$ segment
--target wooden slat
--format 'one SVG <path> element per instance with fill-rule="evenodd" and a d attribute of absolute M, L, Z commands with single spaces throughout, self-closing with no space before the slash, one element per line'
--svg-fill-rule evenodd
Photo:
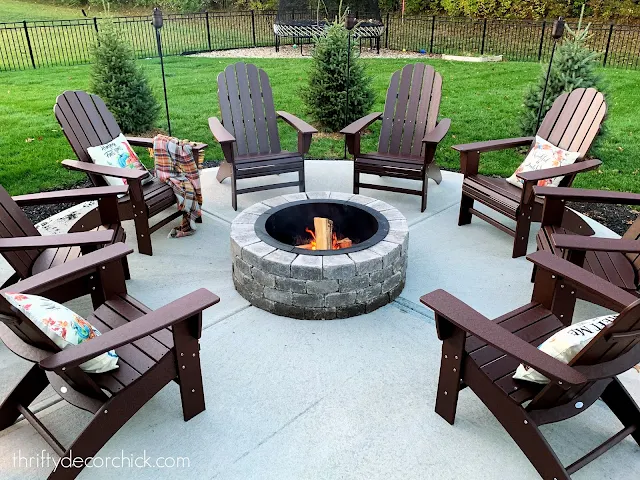
<path fill-rule="evenodd" d="M 91 162 L 91 160 L 86 150 L 85 146 L 88 142 L 84 136 L 84 132 L 75 130 L 72 126 L 70 121 L 67 117 L 68 114 L 75 119 L 72 115 L 65 99 L 60 96 L 54 108 L 54 113 L 62 129 L 65 136 L 69 142 L 79 161 Z M 63 107 L 62 103 L 67 106 Z"/>
<path fill-rule="evenodd" d="M 246 65 L 240 62 L 236 64 L 236 76 L 239 94 L 239 98 L 242 114 L 247 145 L 247 152 L 250 154 L 255 154 L 259 152 L 253 104 L 249 88 L 249 82 L 247 74 Z"/>
<path fill-rule="evenodd" d="M 383 153 L 387 153 L 390 151 L 389 147 L 395 109 L 398 93 L 398 88 L 400 79 L 401 71 L 397 71 L 393 73 L 387 93 L 379 138 L 378 152 Z"/>
<path fill-rule="evenodd" d="M 569 94 L 565 93 L 566 94 L 561 95 L 555 100 L 550 109 L 546 114 L 537 132 L 537 135 L 544 139 L 548 139 L 557 120 L 568 98 Z"/>
<path fill-rule="evenodd" d="M 595 137 L 593 127 L 596 127 L 595 132 L 597 133 L 606 115 L 607 107 L 604 101 L 604 96 L 599 92 L 595 97 L 590 106 L 576 133 L 576 135 L 569 149 L 570 151 L 579 152 L 583 155 L 588 151 Z"/>
<path fill-rule="evenodd" d="M 433 90 L 433 84 L 436 73 L 432 66 L 427 65 L 423 74 L 420 98 L 416 119 L 415 130 L 411 154 L 415 156 L 420 156 L 422 151 L 422 141 L 427 131 L 427 122 Z"/>
<path fill-rule="evenodd" d="M 235 65 L 231 65 L 224 70 L 225 77 L 231 114 L 233 121 L 233 134 L 236 140 L 237 150 L 240 155 L 248 153 L 245 131 L 237 81 Z"/>
<path fill-rule="evenodd" d="M 260 69 L 259 72 L 261 88 L 268 131 L 268 135 L 270 140 L 271 153 L 279 153 L 281 148 L 278 130 L 277 121 L 272 90 L 268 76 L 264 70 Z"/>
<path fill-rule="evenodd" d="M 425 65 L 421 63 L 416 63 L 413 69 L 408 105 L 405 117 L 403 121 L 404 123 L 400 148 L 401 155 L 410 155 L 416 131 L 416 124 L 418 109 L 420 102 L 423 79 L 425 71 Z"/>
<path fill-rule="evenodd" d="M 82 91 L 76 91 L 75 94 L 82 109 L 88 118 L 90 127 L 95 131 L 101 144 L 107 143 L 115 138 L 109 131 L 104 122 L 101 112 L 99 112 L 93 101 L 87 93 Z M 89 126 L 85 126 L 86 129 Z"/>
<path fill-rule="evenodd" d="M 427 119 L 426 132 L 429 132 L 435 128 L 437 123 L 437 119 L 439 112 L 440 105 L 442 92 L 442 78 L 439 73 L 435 72 L 432 90 L 431 95 L 431 101 L 429 106 L 429 110 Z"/>
<path fill-rule="evenodd" d="M 173 337 L 171 332 L 172 328 L 168 327 L 153 334 L 151 336 L 157 340 L 167 348 L 170 349 L 174 347 Z M 126 294 L 121 295 L 121 299 L 138 310 L 139 311 L 144 314 L 150 313 L 152 310 L 145 305 L 140 302 L 136 299 Z"/>
<path fill-rule="evenodd" d="M 233 116 L 231 110 L 231 105 L 226 80 L 226 71 L 222 71 L 217 77 L 219 105 L 223 124 L 226 130 L 230 132 L 235 132 L 235 128 L 233 122 Z M 238 155 L 238 150 L 236 142 L 233 142 L 233 146 L 235 155 Z"/>
<path fill-rule="evenodd" d="M 413 70 L 413 65 L 406 65 L 402 70 L 402 74 L 394 113 L 393 126 L 391 132 L 391 137 L 388 151 L 391 153 L 399 153 L 402 136 L 408 103 Z"/>
<path fill-rule="evenodd" d="M 256 66 L 252 64 L 247 64 L 246 66 L 249 84 L 249 89 L 251 93 L 251 98 L 253 106 L 253 111 L 255 122 L 255 126 L 257 134 L 258 148 L 260 154 L 268 154 L 270 150 L 269 140 L 267 132 L 267 126 L 261 89 L 258 70 Z"/>
<path fill-rule="evenodd" d="M 90 95 L 91 99 L 105 127 L 107 128 L 108 134 L 105 138 L 115 138 L 122 133 L 120 128 L 115 118 L 104 102 L 99 96 L 95 95 Z"/>
<path fill-rule="evenodd" d="M 572 116 L 564 134 L 558 143 L 557 146 L 568 151 L 574 142 L 581 125 L 586 119 L 587 115 L 593 104 L 596 96 L 598 92 L 594 89 L 587 89 L 584 93 L 580 102 L 575 111 L 574 115 Z"/>
<path fill-rule="evenodd" d="M 584 96 L 586 89 L 582 88 L 578 88 L 571 92 L 547 140 L 554 145 L 558 145 L 564 134 L 571 120 L 574 116 L 582 98 Z"/>

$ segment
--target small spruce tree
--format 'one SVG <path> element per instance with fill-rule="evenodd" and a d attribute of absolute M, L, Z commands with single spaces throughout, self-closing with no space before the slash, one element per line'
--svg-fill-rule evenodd
<path fill-rule="evenodd" d="M 93 50 L 93 61 L 91 70 L 90 85 L 91 91 L 102 98 L 117 120 L 119 125 L 124 132 L 132 134 L 138 134 L 151 130 L 158 115 L 160 107 L 149 86 L 146 77 L 135 61 L 133 51 L 120 34 L 114 22 L 109 19 L 101 24 Z"/>
<path fill-rule="evenodd" d="M 339 20 L 337 19 L 326 29 L 325 34 L 316 38 L 313 52 L 308 84 L 300 92 L 308 113 L 324 130 L 335 132 L 345 127 L 345 111 L 347 76 L 348 33 L 344 21 L 346 15 Z M 364 63 L 360 60 L 358 49 L 352 44 L 350 59 L 349 92 L 349 102 L 347 124 L 360 118 L 369 112 L 374 102 L 375 97 L 371 84 L 371 78 L 366 74 Z"/>
<path fill-rule="evenodd" d="M 582 18 L 575 31 L 566 26 L 569 37 L 557 49 L 550 73 L 547 90 L 542 110 L 541 119 L 551 107 L 554 101 L 561 95 L 577 88 L 587 88 L 594 87 L 601 91 L 603 87 L 603 77 L 597 70 L 597 60 L 600 54 L 589 49 L 586 44 L 589 37 L 589 25 L 582 29 Z M 525 135 L 535 135 L 538 116 L 548 68 L 545 67 L 534 85 L 529 88 L 524 97 L 524 109 L 521 120 L 522 130 Z"/>

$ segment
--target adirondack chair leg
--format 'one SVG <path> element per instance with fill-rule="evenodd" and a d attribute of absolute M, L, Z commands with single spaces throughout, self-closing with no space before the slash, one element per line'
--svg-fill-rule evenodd
<path fill-rule="evenodd" d="M 299 171 L 299 191 L 301 192 L 305 192 L 306 187 L 305 178 L 305 171 L 304 160 Z"/>
<path fill-rule="evenodd" d="M 109 439 L 141 408 L 152 398 L 168 383 L 172 380 L 166 373 L 173 371 L 175 373 L 174 357 L 168 354 L 143 376 L 124 390 L 107 401 L 95 414 L 91 421 L 69 447 L 65 453 L 64 457 L 69 457 L 86 459 L 95 456 Z M 75 465 L 70 461 L 71 468 L 59 468 L 48 476 L 48 480 L 72 480 L 78 476 L 84 466 L 84 462 L 77 461 Z"/>
<path fill-rule="evenodd" d="M 12 425 L 21 414 L 16 406 L 20 405 L 27 408 L 49 384 L 48 380 L 44 371 L 40 368 L 38 364 L 34 364 L 31 368 L 0 406 L 0 432 Z"/>
<path fill-rule="evenodd" d="M 128 262 L 128 258 L 125 256 L 122 260 L 122 266 L 125 280 L 130 280 L 131 278 L 129 266 Z"/>
<path fill-rule="evenodd" d="M 570 476 L 536 425 L 527 414 L 523 408 L 509 397 L 497 386 L 472 362 L 467 362 L 464 374 L 464 381 L 474 392 L 502 425 L 543 479 L 570 480 Z"/>
<path fill-rule="evenodd" d="M 638 428 L 631 435 L 640 446 L 640 409 L 637 404 L 617 378 L 615 378 L 607 387 L 601 396 L 602 399 L 625 427 L 634 425 Z"/>
<path fill-rule="evenodd" d="M 359 194 L 360 173 L 357 169 L 356 169 L 354 169 L 353 186 L 353 193 L 355 194 Z"/>
<path fill-rule="evenodd" d="M 470 210 L 474 205 L 474 198 L 467 196 L 463 193 L 461 199 L 459 218 L 458 225 L 460 226 L 470 224 L 472 219 L 472 214 Z"/>
<path fill-rule="evenodd" d="M 231 174 L 232 199 L 232 207 L 236 212 L 237 210 L 237 187 L 236 176 Z"/>
<path fill-rule="evenodd" d="M 221 183 L 227 178 L 231 177 L 233 173 L 232 165 L 227 162 L 224 162 L 220 164 L 216 178 L 217 179 L 219 183 Z"/>
<path fill-rule="evenodd" d="M 516 258 L 524 256 L 527 252 L 528 242 L 530 232 L 531 222 L 530 216 L 521 214 L 517 221 L 515 232 L 514 246 L 512 254 L 512 258 Z"/>
<path fill-rule="evenodd" d="M 422 181 L 421 198 L 421 213 L 425 211 L 427 207 L 427 202 L 428 186 L 429 176 L 427 171 Z"/>
<path fill-rule="evenodd" d="M 201 327 L 201 314 L 181 322 L 173 326 L 173 335 L 177 361 L 177 367 L 182 403 L 184 420 L 187 421 L 205 410 L 204 390 L 202 380 L 198 338 Z"/>
<path fill-rule="evenodd" d="M 448 338 L 443 341 L 440 372 L 438 388 L 435 409 L 436 413 L 452 425 L 454 424 L 458 398 L 461 385 L 462 371 L 462 362 L 465 355 L 464 348 L 466 333 L 460 329 L 455 329 L 453 334 Z"/>

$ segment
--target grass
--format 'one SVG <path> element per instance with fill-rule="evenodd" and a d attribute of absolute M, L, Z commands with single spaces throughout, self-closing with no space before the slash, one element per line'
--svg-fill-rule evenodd
<path fill-rule="evenodd" d="M 57 5 L 50 2 L 43 2 L 19 0 L 2 0 L 2 10 L 0 13 L 0 22 L 38 21 L 81 18 L 83 17 L 82 10 L 83 8 L 89 17 L 98 16 L 102 16 L 103 12 L 102 6 L 92 6 L 74 7 L 66 5 Z M 116 14 L 129 15 L 146 15 L 150 13 L 151 8 L 134 8 L 128 7 L 124 9 L 118 9 L 112 5 L 110 10 Z"/>
<path fill-rule="evenodd" d="M 73 158 L 73 154 L 53 115 L 52 109 L 56 96 L 66 89 L 88 89 L 89 66 L 51 67 L 35 71 L 4 73 L 0 96 L 0 150 L 4 157 L 0 165 L 0 183 L 13 195 L 72 185 L 81 180 L 82 175 L 67 171 L 59 164 L 62 159 Z M 519 136 L 518 119 L 523 91 L 540 70 L 539 65 L 530 63 L 471 64 L 429 60 L 443 76 L 445 85 L 440 116 L 452 118 L 451 132 L 439 148 L 437 156 L 439 164 L 451 169 L 459 169 L 459 159 L 450 145 L 475 141 Z M 640 72 L 608 69 L 604 71 L 609 84 L 607 134 L 592 151 L 592 155 L 603 160 L 602 169 L 578 177 L 575 186 L 640 192 L 640 136 L 636 114 L 640 109 Z M 223 158 L 208 129 L 207 118 L 219 114 L 215 83 L 217 74 L 235 59 L 180 58 L 167 58 L 166 70 L 173 134 L 180 137 L 210 143 L 206 159 L 219 160 Z M 297 89 L 307 80 L 308 59 L 255 59 L 254 63 L 265 69 L 271 79 L 277 109 L 286 110 L 308 120 Z M 365 60 L 372 75 L 377 100 L 372 110 L 381 112 L 390 75 L 408 62 L 401 60 Z M 509 176 L 523 159 L 520 153 L 509 151 L 482 155 L 481 171 L 487 174 Z M 310 154 L 315 158 L 342 158 L 343 142 L 339 136 L 323 134 L 314 139 Z M 163 98 L 158 60 L 146 60 L 141 63 L 158 98 Z M 296 148 L 296 134 L 290 127 L 280 124 L 283 148 Z M 363 150 L 376 148 L 379 124 L 363 140 Z M 158 127 L 163 128 L 166 119 L 160 117 Z"/>

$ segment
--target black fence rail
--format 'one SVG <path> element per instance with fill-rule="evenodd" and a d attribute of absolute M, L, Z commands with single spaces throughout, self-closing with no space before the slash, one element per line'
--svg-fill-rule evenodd
<path fill-rule="evenodd" d="M 386 26 L 382 41 L 384 48 L 439 54 L 468 55 L 503 55 L 507 61 L 538 61 L 547 59 L 552 48 L 551 23 L 547 21 L 505 20 L 476 20 L 472 19 L 428 16 L 401 17 L 389 14 L 382 19 Z M 0 23 L 0 71 L 22 70 L 54 66 L 82 64 L 91 62 L 91 48 L 104 20 L 98 17 L 69 20 Z M 275 45 L 273 26 L 277 12 L 212 12 L 166 15 L 162 32 L 164 52 L 168 55 L 179 55 L 227 49 Z M 602 52 L 601 61 L 603 66 L 632 69 L 640 69 L 640 25 L 592 24 L 589 45 L 596 51 Z M 156 57 L 157 53 L 151 16 L 115 17 L 115 21 L 139 58 Z M 314 19 L 316 15 L 295 10 L 289 19 Z M 282 39 L 282 43 L 293 43 L 297 39 Z"/>

